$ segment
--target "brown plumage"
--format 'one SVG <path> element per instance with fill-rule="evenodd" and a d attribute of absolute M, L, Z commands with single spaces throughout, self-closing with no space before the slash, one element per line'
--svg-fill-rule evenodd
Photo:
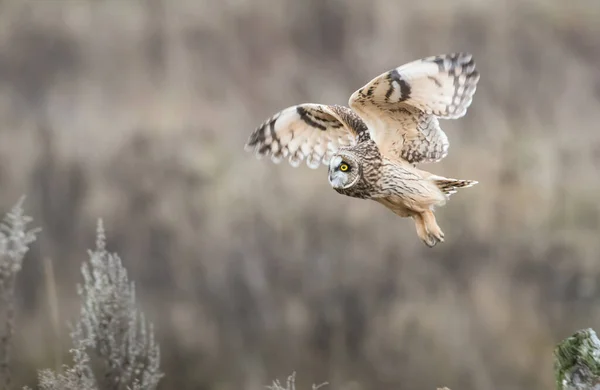
<path fill-rule="evenodd" d="M 288 107 L 267 120 L 250 135 L 246 148 L 261 156 L 268 155 L 276 164 L 286 157 L 293 166 L 298 166 L 305 159 L 309 167 L 316 168 L 322 164 L 328 165 L 330 185 L 339 193 L 351 197 L 376 200 L 401 217 L 410 217 L 414 219 L 418 236 L 429 248 L 444 240 L 444 234 L 437 223 L 433 211 L 435 206 L 442 206 L 457 189 L 473 186 L 477 181 L 446 178 L 418 169 L 416 163 L 438 162 L 447 155 L 449 143 L 446 135 L 440 128 L 438 119 L 455 119 L 464 116 L 472 101 L 479 78 L 472 56 L 466 52 L 425 58 L 409 63 L 380 75 L 352 94 L 348 107 L 308 103 Z"/>

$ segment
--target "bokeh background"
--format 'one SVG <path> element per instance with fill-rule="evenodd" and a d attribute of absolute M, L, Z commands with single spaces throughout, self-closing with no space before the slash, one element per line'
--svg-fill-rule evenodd
<path fill-rule="evenodd" d="M 34 385 L 36 369 L 68 363 L 68 321 L 77 315 L 76 283 L 80 281 L 80 265 L 94 241 L 96 218 L 104 218 L 110 249 L 119 252 L 137 285 L 140 305 L 157 329 L 165 374 L 161 389 L 257 389 L 296 370 L 298 387 L 328 381 L 334 389 L 430 389 L 444 385 L 456 390 L 552 389 L 552 347 L 578 328 L 600 326 L 600 71 L 600 3 L 596 0 L 428 0 L 424 1 L 260 0 L 1 0 L 0 5 L 0 211 L 5 212 L 25 193 L 27 211 L 43 229 L 19 277 L 14 383 Z M 329 188 L 324 171 L 257 160 L 242 148 L 250 132 L 271 114 L 300 101 L 345 104 L 351 93 L 381 72 L 421 57 L 455 51 L 473 52 L 482 77 L 467 117 L 442 123 L 451 141 L 450 154 L 442 163 L 423 167 L 441 175 L 478 180 L 481 184 L 457 194 L 437 215 L 447 241 L 430 250 L 418 240 L 412 220 L 398 218 L 379 204 L 339 196 Z"/>

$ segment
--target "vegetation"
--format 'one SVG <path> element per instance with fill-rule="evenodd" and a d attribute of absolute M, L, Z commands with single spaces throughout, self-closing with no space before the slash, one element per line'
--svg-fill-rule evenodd
<path fill-rule="evenodd" d="M 155 390 L 163 374 L 159 371 L 160 361 L 159 345 L 155 344 L 153 326 L 148 324 L 136 306 L 134 283 L 129 281 L 126 271 L 118 255 L 109 253 L 106 248 L 106 238 L 101 219 L 98 223 L 96 238 L 96 249 L 90 252 L 90 259 L 82 265 L 83 285 L 78 289 L 81 300 L 80 316 L 71 333 L 73 347 L 71 351 L 73 366 L 64 366 L 58 371 L 47 369 L 39 371 L 39 388 L 43 390 Z M 13 288 L 16 277 L 22 266 L 23 258 L 36 238 L 37 229 L 25 230 L 31 218 L 25 215 L 21 200 L 6 217 L 4 223 L 0 225 L 0 293 L 5 311 L 5 329 L 0 341 L 0 377 L 6 390 L 11 389 L 10 350 L 15 325 Z M 559 344 L 555 351 L 556 362 L 555 367 L 557 390 L 589 390 L 600 389 L 600 342 L 592 329 L 580 330 Z M 270 390 L 295 390 L 295 372 L 286 379 L 285 387 L 278 379 L 266 387 Z M 317 390 L 328 383 L 312 386 L 312 390 Z"/>
<path fill-rule="evenodd" d="M 562 341 L 555 349 L 555 364 L 556 388 L 560 390 L 600 390 L 600 341 L 593 329 L 588 328 L 579 331 Z"/>
<path fill-rule="evenodd" d="M 31 222 L 31 218 L 24 215 L 22 206 L 23 198 L 7 215 L 0 226 L 0 319 L 2 326 L 0 333 L 0 384 L 4 390 L 11 386 L 11 375 L 9 367 L 11 355 L 11 342 L 15 329 L 15 308 L 14 289 L 16 276 L 22 267 L 24 256 L 29 250 L 29 245 L 35 241 L 36 230 L 27 230 L 27 225 Z"/>
<path fill-rule="evenodd" d="M 159 371 L 160 357 L 159 348 L 155 342 L 153 329 L 136 307 L 134 283 L 129 281 L 127 273 L 118 255 L 109 253 L 106 249 L 106 239 L 101 221 L 98 222 L 96 249 L 90 252 L 90 259 L 82 265 L 83 285 L 78 289 L 81 300 L 80 317 L 72 328 L 71 336 L 73 345 L 71 351 L 73 366 L 63 366 L 58 372 L 47 369 L 39 372 L 39 388 L 45 390 L 94 390 L 105 389 L 154 390 L 163 374 Z M 32 219 L 24 214 L 21 201 L 9 212 L 0 228 L 0 296 L 3 302 L 5 329 L 0 340 L 0 352 L 2 389 L 11 389 L 10 352 L 15 326 L 15 321 L 13 288 L 17 273 L 21 270 L 24 256 L 28 252 L 30 244 L 35 241 L 38 230 L 25 230 Z"/>

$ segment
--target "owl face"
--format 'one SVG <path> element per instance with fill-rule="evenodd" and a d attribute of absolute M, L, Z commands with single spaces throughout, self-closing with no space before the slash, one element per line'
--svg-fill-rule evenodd
<path fill-rule="evenodd" d="M 357 159 L 351 154 L 345 153 L 333 155 L 330 161 L 329 168 L 329 182 L 334 189 L 348 189 L 357 183 L 361 176 L 361 168 Z"/>

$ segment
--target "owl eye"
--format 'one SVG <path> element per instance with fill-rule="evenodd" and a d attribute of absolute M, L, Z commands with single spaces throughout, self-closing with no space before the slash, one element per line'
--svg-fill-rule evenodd
<path fill-rule="evenodd" d="M 348 171 L 350 167 L 349 166 L 348 164 L 344 163 L 342 163 L 339 168 L 342 172 L 344 172 Z"/>

